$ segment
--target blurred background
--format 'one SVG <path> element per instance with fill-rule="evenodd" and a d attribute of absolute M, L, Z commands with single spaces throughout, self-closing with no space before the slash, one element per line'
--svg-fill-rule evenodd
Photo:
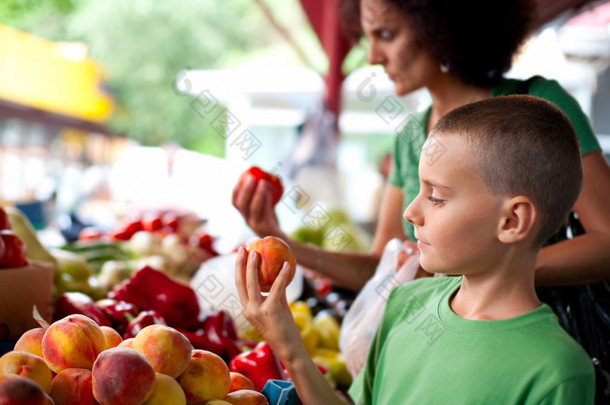
<path fill-rule="evenodd" d="M 304 214 L 317 204 L 343 214 L 353 226 L 354 249 L 367 250 L 375 224 L 381 188 L 388 169 L 388 157 L 399 124 L 430 101 L 423 90 L 402 98 L 393 97 L 391 83 L 381 69 L 365 64 L 366 43 L 350 45 L 339 36 L 337 1 L 289 0 L 273 3 L 267 0 L 230 0 L 221 6 L 210 0 L 136 1 L 108 0 L 2 0 L 0 4 L 0 194 L 3 201 L 21 207 L 50 244 L 60 244 L 58 232 L 46 232 L 78 221 L 108 229 L 133 207 L 180 207 L 206 219 L 210 233 L 220 236 L 218 249 L 229 250 L 250 235 L 242 219 L 230 204 L 231 191 L 241 171 L 253 164 L 283 177 L 285 197 L 276 209 L 285 230 L 298 230 Z M 580 102 L 603 146 L 606 156 L 610 157 L 610 3 L 606 1 L 538 1 L 539 23 L 507 76 L 523 78 L 536 74 L 556 79 Z"/>

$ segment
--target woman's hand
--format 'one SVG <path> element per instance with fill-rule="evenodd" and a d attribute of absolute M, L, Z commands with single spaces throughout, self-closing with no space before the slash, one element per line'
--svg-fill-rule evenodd
<path fill-rule="evenodd" d="M 235 267 L 235 281 L 238 293 L 242 306 L 242 314 L 259 332 L 262 336 L 271 346 L 281 359 L 291 358 L 293 354 L 303 347 L 300 333 L 294 322 L 286 297 L 286 289 L 290 272 L 289 265 L 286 261 L 271 288 L 269 293 L 266 297 L 261 294 L 258 278 L 257 265 L 261 259 L 258 253 L 251 251 L 246 259 L 247 251 L 241 246 L 238 251 Z"/>
<path fill-rule="evenodd" d="M 256 181 L 253 177 L 247 176 L 244 182 L 235 186 L 232 193 L 232 205 L 239 211 L 249 227 L 260 237 L 270 236 L 284 237 L 279 225 L 279 222 L 275 213 L 271 197 L 270 183 L 265 180 Z"/>

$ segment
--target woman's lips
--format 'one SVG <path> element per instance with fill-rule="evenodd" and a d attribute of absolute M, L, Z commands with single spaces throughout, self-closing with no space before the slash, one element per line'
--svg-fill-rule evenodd
<path fill-rule="evenodd" d="M 426 243 L 419 240 L 418 240 L 417 244 L 418 248 L 421 248 L 423 246 L 428 246 L 430 245 Z"/>

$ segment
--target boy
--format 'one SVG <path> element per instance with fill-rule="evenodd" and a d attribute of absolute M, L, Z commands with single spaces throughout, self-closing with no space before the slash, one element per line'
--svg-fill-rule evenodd
<path fill-rule="evenodd" d="M 460 276 L 418 280 L 395 288 L 389 297 L 384 315 L 370 349 L 367 363 L 348 392 L 358 404 L 593 404 L 594 378 L 592 365 L 584 350 L 562 330 L 549 307 L 540 303 L 534 289 L 534 269 L 538 250 L 565 220 L 580 191 L 582 180 L 582 168 L 578 142 L 571 125 L 563 113 L 549 102 L 529 96 L 509 96 L 492 98 L 458 108 L 439 120 L 425 144 L 419 166 L 420 193 L 404 212 L 404 218 L 414 224 L 422 266 L 426 271 Z M 251 255 L 245 267 L 245 251 L 241 250 L 236 263 L 236 281 L 244 315 L 271 345 L 291 376 L 304 404 L 341 404 L 308 357 L 287 308 L 284 290 L 288 274 L 285 264 L 268 297 L 261 296 L 256 277 L 257 254 Z"/>

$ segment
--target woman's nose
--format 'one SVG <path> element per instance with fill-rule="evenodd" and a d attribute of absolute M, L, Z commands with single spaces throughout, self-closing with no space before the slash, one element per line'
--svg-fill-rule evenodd
<path fill-rule="evenodd" d="M 371 40 L 369 43 L 366 60 L 368 64 L 374 65 L 377 64 L 382 64 L 383 62 L 383 56 L 381 50 L 374 40 Z"/>

